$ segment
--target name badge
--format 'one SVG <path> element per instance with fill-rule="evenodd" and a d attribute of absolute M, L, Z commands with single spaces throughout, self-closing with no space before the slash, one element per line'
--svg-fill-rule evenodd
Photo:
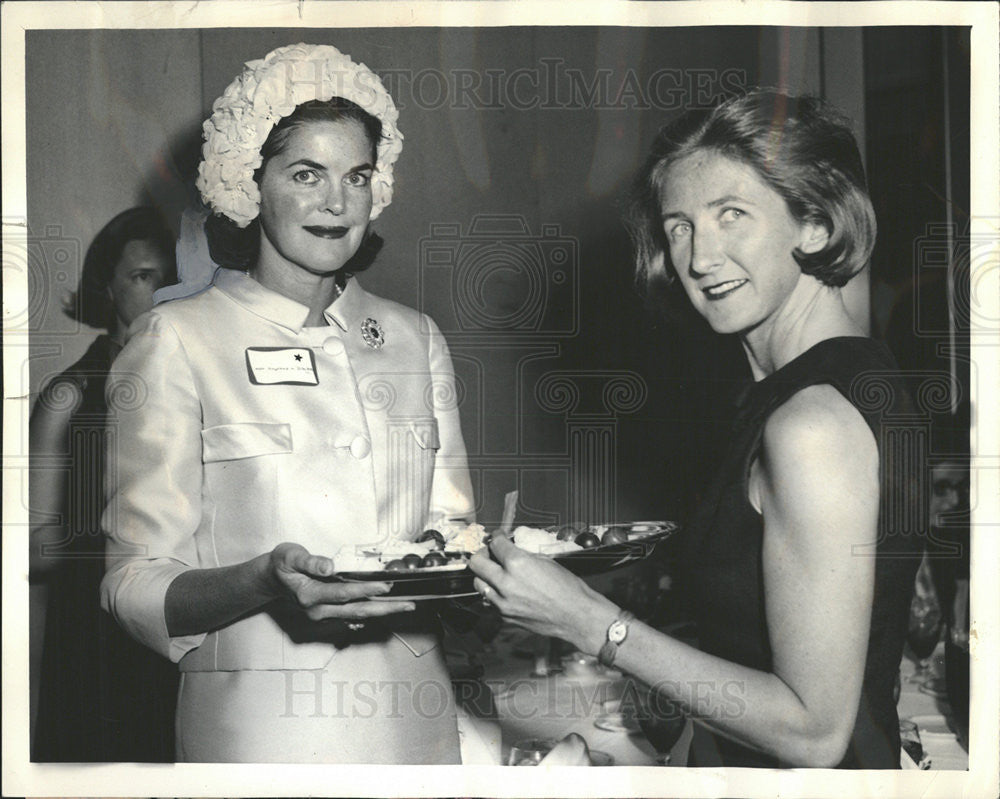
<path fill-rule="evenodd" d="M 250 383 L 257 385 L 318 385 L 319 381 L 313 352 L 307 348 L 251 347 L 246 349 L 246 361 Z"/>

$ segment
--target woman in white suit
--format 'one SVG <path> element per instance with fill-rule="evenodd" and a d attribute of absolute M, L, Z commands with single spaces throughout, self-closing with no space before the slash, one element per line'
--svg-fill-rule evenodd
<path fill-rule="evenodd" d="M 391 200 L 392 168 L 401 148 L 396 109 L 376 75 L 330 46 L 293 45 L 250 63 L 212 108 L 198 184 L 214 214 L 205 225 L 214 259 L 224 264 L 209 288 L 193 297 L 160 305 L 136 322 L 108 386 L 114 439 L 104 526 L 109 539 L 108 571 L 102 586 L 102 603 L 134 637 L 178 663 L 182 673 L 177 720 L 178 760 L 227 762 L 454 763 L 459 761 L 455 706 L 435 622 L 413 602 L 381 599 L 389 585 L 332 582 L 336 551 L 345 545 L 414 537 L 427 526 L 472 518 L 474 509 L 447 345 L 428 316 L 365 292 L 350 275 L 365 256 L 370 223 Z"/>

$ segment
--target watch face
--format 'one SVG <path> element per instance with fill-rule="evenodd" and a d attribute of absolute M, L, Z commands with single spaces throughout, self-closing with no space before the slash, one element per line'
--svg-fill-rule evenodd
<path fill-rule="evenodd" d="M 608 640 L 615 644 L 619 644 L 624 641 L 627 634 L 627 627 L 626 623 L 620 620 L 616 620 L 608 629 Z"/>

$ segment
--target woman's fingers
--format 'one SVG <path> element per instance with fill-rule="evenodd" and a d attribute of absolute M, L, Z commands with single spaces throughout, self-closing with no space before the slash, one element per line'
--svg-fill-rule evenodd
<path fill-rule="evenodd" d="M 497 594 L 504 595 L 500 585 L 506 577 L 504 567 L 490 559 L 486 549 L 481 549 L 469 560 L 469 568 L 476 576 L 474 580 L 474 588 L 486 599 L 494 600 Z M 493 597 L 489 596 L 492 591 Z"/>
<path fill-rule="evenodd" d="M 285 542 L 276 546 L 272 552 L 271 559 L 275 568 L 281 571 L 292 572 L 308 573 L 310 560 L 313 556 L 302 546 L 295 543 Z"/>
<path fill-rule="evenodd" d="M 491 540 L 489 545 L 489 549 L 495 559 L 503 566 L 507 566 L 507 562 L 510 558 L 525 554 L 523 550 L 519 549 L 509 538 L 503 535 L 494 535 Z"/>
<path fill-rule="evenodd" d="M 309 573 L 320 577 L 328 577 L 334 573 L 334 564 L 331 558 L 314 555 L 309 558 L 308 567 Z"/>
<path fill-rule="evenodd" d="M 330 576 L 334 570 L 334 564 L 331 558 L 313 554 L 300 544 L 288 542 L 277 545 L 272 555 L 280 566 L 286 570 L 299 572 L 310 575 L 322 577 Z"/>
<path fill-rule="evenodd" d="M 594 594 L 582 580 L 551 559 L 525 552 L 508 540 L 496 536 L 489 546 L 495 561 L 482 549 L 470 559 L 470 568 L 475 573 L 474 587 L 486 600 L 497 606 L 506 620 L 542 635 L 552 635 L 570 640 L 571 629 L 567 626 L 593 598 Z"/>
<path fill-rule="evenodd" d="M 306 614 L 314 621 L 333 619 L 361 620 L 414 611 L 416 607 L 414 602 L 402 601 L 357 601 L 344 604 L 326 604 L 313 607 Z"/>
<path fill-rule="evenodd" d="M 497 601 L 503 599 L 503 595 L 491 585 L 483 579 L 476 577 L 473 582 L 474 589 L 482 596 L 483 600 L 489 603 L 497 603 Z"/>
<path fill-rule="evenodd" d="M 318 555 L 314 555 L 300 545 L 292 543 L 287 551 L 284 563 L 290 569 L 315 577 L 328 577 L 334 573 L 334 565 L 332 559 Z"/>
<path fill-rule="evenodd" d="M 343 603 L 366 599 L 370 597 L 385 595 L 392 589 L 388 583 L 380 582 L 362 583 L 316 582 L 311 587 L 315 604 Z"/>

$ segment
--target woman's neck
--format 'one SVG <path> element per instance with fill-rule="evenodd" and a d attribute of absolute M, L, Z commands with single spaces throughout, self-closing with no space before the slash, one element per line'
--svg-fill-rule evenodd
<path fill-rule="evenodd" d="M 126 334 L 128 326 L 120 316 L 116 313 L 113 321 L 110 327 L 108 327 L 108 336 L 112 343 L 112 352 L 113 358 L 123 348 L 126 342 Z"/>
<path fill-rule="evenodd" d="M 247 270 L 247 274 L 266 288 L 306 306 L 310 310 L 304 324 L 309 327 L 326 325 L 324 311 L 343 293 L 335 273 L 320 275 L 313 274 L 301 269 L 294 270 L 284 269 L 268 269 L 266 262 L 259 261 L 256 265 Z"/>
<path fill-rule="evenodd" d="M 849 315 L 839 289 L 824 285 L 814 278 L 803 275 L 785 303 L 767 320 L 756 328 L 741 335 L 741 340 L 755 380 L 760 380 L 782 367 L 821 341 L 840 336 L 866 336 L 865 332 Z"/>

